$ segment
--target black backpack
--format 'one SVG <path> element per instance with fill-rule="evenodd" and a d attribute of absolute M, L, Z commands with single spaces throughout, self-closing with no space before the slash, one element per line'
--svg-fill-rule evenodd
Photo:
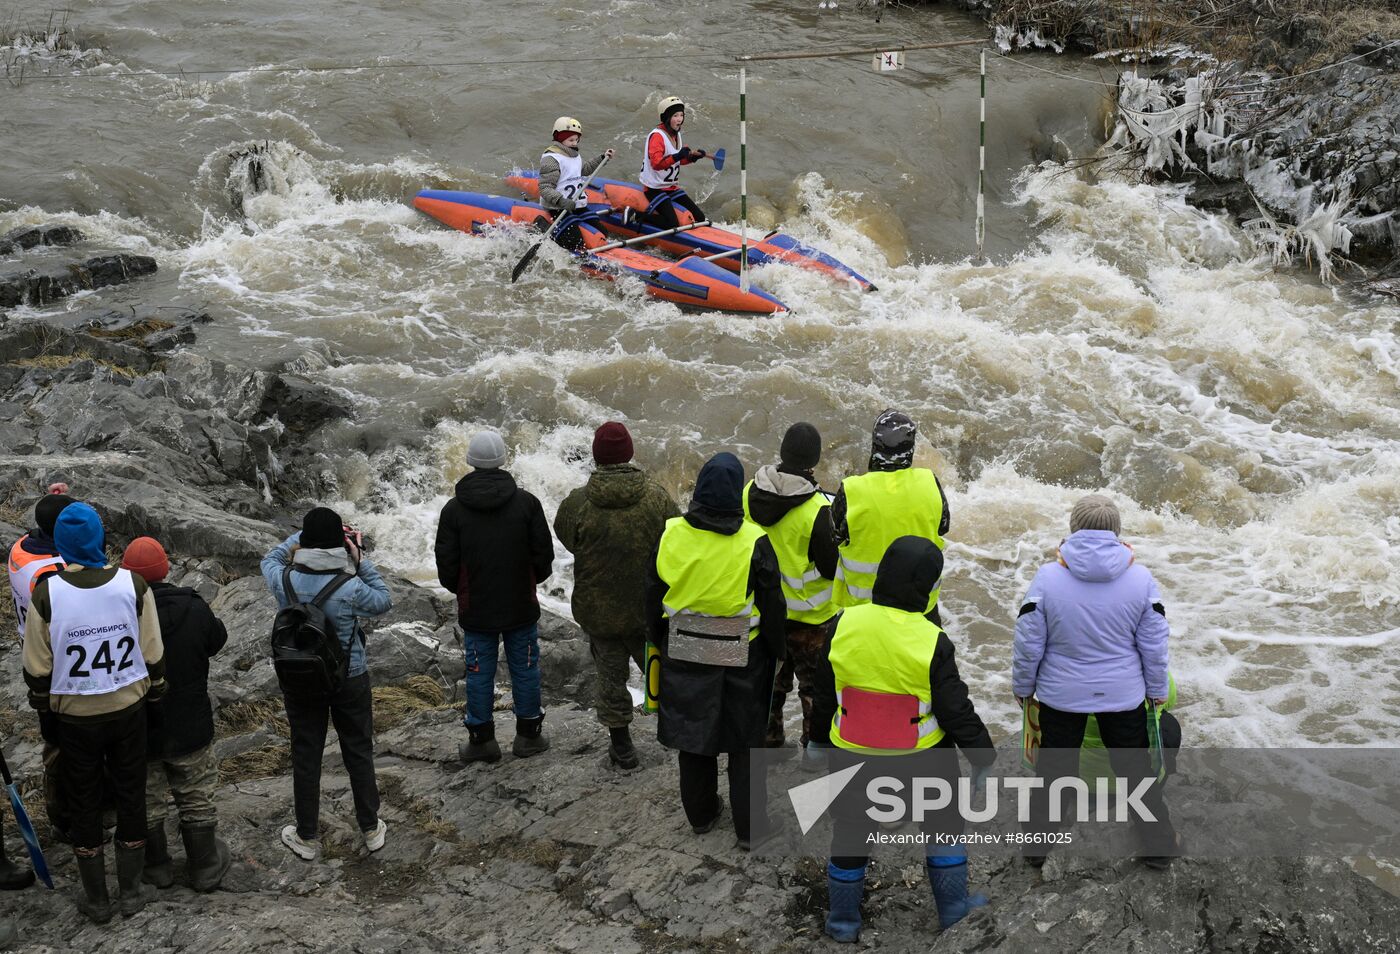
<path fill-rule="evenodd" d="M 322 696 L 334 693 L 344 685 L 348 675 L 349 654 L 342 646 L 334 623 L 324 612 L 324 604 L 343 585 L 354 577 L 350 573 L 339 572 L 308 602 L 295 602 L 296 594 L 291 582 L 291 567 L 286 567 L 283 574 L 283 588 L 290 605 L 279 610 L 274 619 L 271 638 L 273 664 L 283 693 L 295 697 Z"/>

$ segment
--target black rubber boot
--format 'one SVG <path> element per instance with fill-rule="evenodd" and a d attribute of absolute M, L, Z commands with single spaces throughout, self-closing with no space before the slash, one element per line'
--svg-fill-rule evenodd
<path fill-rule="evenodd" d="M 106 880 L 104 855 L 100 849 L 96 855 L 86 856 L 75 853 L 75 858 L 79 872 L 83 892 L 77 903 L 79 911 L 96 924 L 105 924 L 111 920 L 113 913 Z"/>
<path fill-rule="evenodd" d="M 226 844 L 216 837 L 217 822 L 199 825 L 181 826 L 181 833 L 187 859 L 187 868 L 191 887 L 198 892 L 209 892 L 218 888 L 231 863 L 231 854 Z"/>
<path fill-rule="evenodd" d="M 638 767 L 639 759 L 627 726 L 609 729 L 610 739 L 609 756 L 612 763 L 623 769 L 633 769 Z"/>
<path fill-rule="evenodd" d="M 27 865 L 23 866 L 10 861 L 6 854 L 3 833 L 3 829 L 0 829 L 0 890 L 20 890 L 28 887 L 34 883 L 35 877 L 33 870 Z"/>
<path fill-rule="evenodd" d="M 172 887 L 174 882 L 173 863 L 169 853 L 166 830 L 162 822 L 161 826 L 150 828 L 145 849 L 145 861 L 142 878 L 146 883 L 163 890 Z"/>
<path fill-rule="evenodd" d="M 516 719 L 516 735 L 512 748 L 513 754 L 524 759 L 548 751 L 549 743 L 542 733 L 543 714 L 532 719 Z"/>
<path fill-rule="evenodd" d="M 459 758 L 465 763 L 480 762 L 493 763 L 499 761 L 502 756 L 501 748 L 495 739 L 494 722 L 476 726 L 468 726 L 469 744 L 459 746 Z"/>
<path fill-rule="evenodd" d="M 146 854 L 144 844 L 132 848 L 117 842 L 115 849 L 120 912 L 124 918 L 129 918 L 141 912 L 149 901 L 154 900 L 156 896 L 156 890 L 142 882 Z"/>

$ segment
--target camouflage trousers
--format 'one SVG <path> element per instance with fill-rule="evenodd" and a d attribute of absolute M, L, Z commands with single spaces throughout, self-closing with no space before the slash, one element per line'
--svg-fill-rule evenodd
<path fill-rule="evenodd" d="M 783 711 L 787 694 L 792 691 L 795 677 L 802 713 L 801 745 L 805 746 L 810 738 L 813 692 L 818 664 L 823 647 L 835 618 L 821 624 L 809 625 L 788 620 L 786 627 L 786 642 L 787 654 L 776 676 L 770 709 L 770 717 L 765 739 L 767 747 L 780 747 L 785 739 Z"/>
<path fill-rule="evenodd" d="M 211 745 L 184 756 L 148 762 L 146 791 L 147 821 L 149 829 L 163 825 L 168 813 L 168 802 L 172 795 L 177 808 L 181 826 L 207 825 L 217 821 L 217 811 L 214 798 L 219 779 L 218 770 Z"/>
<path fill-rule="evenodd" d="M 629 660 L 636 663 L 639 672 L 644 672 L 645 634 L 639 633 L 620 637 L 616 635 L 603 636 L 590 634 L 590 649 L 595 669 L 595 707 L 599 722 L 608 729 L 627 727 L 632 720 L 634 704 L 627 685 L 629 677 Z"/>

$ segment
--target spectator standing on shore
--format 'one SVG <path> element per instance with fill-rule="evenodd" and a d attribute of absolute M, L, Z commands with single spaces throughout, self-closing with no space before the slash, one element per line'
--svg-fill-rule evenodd
<path fill-rule="evenodd" d="M 26 620 L 23 664 L 32 708 L 57 715 L 67 796 L 72 815 L 71 835 L 83 890 L 78 909 L 96 923 L 106 923 L 113 915 L 105 874 L 102 805 L 104 771 L 110 779 L 117 802 L 115 849 L 120 911 L 125 918 L 140 912 L 155 893 L 141 882 L 147 832 L 145 806 L 147 702 L 157 702 L 165 691 L 164 654 L 155 599 L 143 579 L 127 570 L 108 564 L 105 552 L 105 531 L 97 511 L 83 502 L 65 506 L 55 524 L 54 539 L 66 566 L 62 572 L 46 576 L 35 589 Z"/>
<path fill-rule="evenodd" d="M 738 845 L 745 850 L 771 832 L 765 797 L 751 799 L 751 750 L 763 746 L 776 663 L 783 658 L 786 609 L 778 576 L 778 562 L 768 538 L 758 526 L 744 520 L 742 505 L 743 467 L 734 454 L 720 453 L 711 458 L 699 473 L 686 515 L 668 520 L 658 548 L 648 600 L 654 642 L 662 648 L 658 740 L 678 752 L 681 803 L 694 833 L 705 834 L 717 827 L 724 805 L 718 793 L 718 755 L 727 754 L 730 799 Z M 761 783 L 752 792 L 765 791 Z"/>
<path fill-rule="evenodd" d="M 596 430 L 591 448 L 596 467 L 585 486 L 572 491 L 560 506 L 553 525 L 561 544 L 574 555 L 573 616 L 588 636 L 595 669 L 596 713 L 610 735 L 609 756 L 612 763 L 627 770 L 640 763 L 629 730 L 634 708 L 627 684 L 630 658 L 645 675 L 644 651 L 647 638 L 646 595 L 651 561 L 668 519 L 679 516 L 679 509 L 669 494 L 633 462 L 634 447 L 631 435 L 621 422 L 607 422 Z"/>
<path fill-rule="evenodd" d="M 879 415 L 872 431 L 872 448 L 866 474 L 846 478 L 832 503 L 832 524 L 840 555 L 833 592 L 839 606 L 848 607 L 870 602 L 876 571 L 887 547 L 899 536 L 914 535 L 929 539 L 942 550 L 950 522 L 947 497 L 932 470 L 913 466 L 917 432 L 916 425 L 908 415 L 890 408 Z M 937 606 L 940 590 L 935 588 L 929 598 L 928 612 L 931 622 L 941 624 Z"/>
<path fill-rule="evenodd" d="M 177 807 L 190 884 L 197 892 L 217 889 L 231 862 L 230 850 L 217 836 L 217 811 L 215 795 L 219 782 L 218 766 L 213 754 L 214 722 L 208 691 L 209 660 L 227 644 L 227 630 L 196 590 L 164 582 L 170 570 L 168 555 L 159 541 L 146 535 L 133 540 L 125 550 L 121 566 L 145 579 L 153 595 L 161 625 L 168 689 L 160 704 L 148 706 L 147 743 L 147 838 L 143 880 L 161 889 L 172 886 L 174 878 L 166 828 L 167 802 L 172 796 Z"/>
<path fill-rule="evenodd" d="M 64 564 L 53 538 L 55 523 L 62 510 L 75 501 L 68 494 L 68 484 L 55 482 L 34 506 L 34 527 L 10 548 L 8 563 L 8 575 L 14 603 L 20 638 L 24 639 L 25 621 L 33 591 L 44 576 L 62 571 Z M 69 841 L 70 815 L 65 805 L 57 717 L 51 712 L 37 712 L 43 744 L 42 754 L 45 808 L 55 840 Z"/>
<path fill-rule="evenodd" d="M 538 620 L 541 612 L 535 587 L 552 574 L 553 545 L 547 520 L 538 499 L 518 486 L 505 468 L 508 452 L 503 438 L 492 430 L 475 433 L 468 446 L 467 463 L 474 469 L 457 482 L 454 495 L 442 509 L 436 534 L 435 555 L 439 583 L 456 595 L 465 653 L 466 709 L 464 720 L 470 740 L 458 750 L 463 762 L 496 762 L 501 756 L 493 715 L 495 677 L 502 642 L 510 671 L 516 727 L 512 752 L 518 757 L 530 757 L 546 751 L 550 745 L 542 732 Z"/>
<path fill-rule="evenodd" d="M 336 511 L 316 506 L 305 515 L 302 529 L 271 550 L 261 561 L 263 577 L 281 609 L 323 598 L 322 607 L 349 661 L 343 679 L 334 691 L 284 692 L 284 703 L 290 729 L 295 821 L 281 830 L 282 843 L 304 860 L 315 860 L 319 854 L 320 779 L 329 720 L 334 724 L 353 797 L 356 821 L 370 852 L 383 848 L 388 828 L 379 816 L 380 800 L 374 764 L 372 699 L 365 642 L 359 618 L 382 615 L 392 607 L 391 593 L 370 558 L 361 551 L 358 534 L 345 526 Z"/>
<path fill-rule="evenodd" d="M 1116 505 L 1104 495 L 1089 495 L 1076 502 L 1070 516 L 1070 535 L 1060 543 L 1056 560 L 1039 568 L 1022 603 L 1015 626 L 1012 679 L 1014 697 L 1024 707 L 1033 698 L 1039 702 L 1041 745 L 1036 768 L 1046 785 L 1031 792 L 1029 832 L 1036 835 L 1050 831 L 1048 790 L 1056 779 L 1076 775 L 1088 718 L 1094 716 L 1115 775 L 1135 784 L 1153 775 L 1149 750 L 1147 703 L 1164 706 L 1169 696 L 1168 655 L 1169 628 L 1160 592 L 1150 570 L 1134 561 L 1133 550 L 1120 539 L 1121 519 Z M 1180 848 L 1159 781 L 1154 781 L 1141 800 L 1157 821 L 1148 822 L 1134 814 L 1133 822 L 1145 849 L 1144 863 L 1155 869 L 1167 869 Z M 1048 846 L 1031 844 L 1022 852 L 1028 864 L 1042 867 Z"/>
<path fill-rule="evenodd" d="M 833 579 L 838 556 L 832 532 L 831 511 L 827 496 L 819 488 L 813 471 L 821 458 L 821 438 L 815 426 L 805 422 L 792 425 L 781 440 L 779 464 L 762 466 L 744 490 L 745 518 L 764 529 L 778 559 L 781 585 L 786 602 L 786 656 L 778 672 L 773 691 L 766 740 L 767 747 L 781 747 L 785 740 L 783 709 L 795 677 L 802 713 L 801 745 L 805 756 L 811 732 L 812 695 L 817 663 L 830 631 L 830 622 L 839 610 L 833 600 Z"/>

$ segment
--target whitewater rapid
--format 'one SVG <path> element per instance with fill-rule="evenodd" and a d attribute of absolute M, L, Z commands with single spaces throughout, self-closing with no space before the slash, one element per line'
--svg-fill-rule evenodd
<path fill-rule="evenodd" d="M 530 240 L 515 233 L 476 238 L 442 228 L 407 205 L 419 187 L 497 190 L 510 165 L 502 156 L 461 158 L 442 145 L 405 147 L 373 129 L 374 148 L 352 148 L 354 100 L 326 77 L 265 79 L 249 73 L 183 86 L 150 100 L 153 128 L 196 151 L 185 164 L 138 179 L 76 167 L 48 203 L 0 210 L 0 231 L 29 221 L 73 223 L 102 245 L 156 256 L 162 272 L 140 290 L 144 300 L 201 304 L 216 316 L 195 347 L 251 363 L 287 362 L 352 397 L 359 419 L 338 427 L 332 505 L 371 534 L 383 565 L 427 584 L 435 579 L 431 554 L 437 514 L 465 467 L 466 442 L 477 428 L 500 428 L 512 450 L 510 471 L 553 512 L 588 475 L 591 430 L 607 418 L 627 421 L 641 461 L 682 501 L 701 462 L 719 449 L 735 451 L 750 471 L 775 459 L 781 432 L 796 419 L 816 423 L 827 443 L 818 475 L 828 489 L 864 467 L 870 422 L 885 406 L 906 409 L 921 427 L 919 463 L 936 468 L 952 499 L 944 616 L 977 705 L 999 739 L 1019 725 L 1009 686 L 1011 623 L 1029 579 L 1064 535 L 1071 503 L 1088 490 L 1109 491 L 1124 511 L 1124 536 L 1157 577 L 1166 599 L 1182 720 L 1193 740 L 1224 745 L 1400 742 L 1400 307 L 1352 298 L 1303 271 L 1282 272 L 1226 218 L 1190 208 L 1175 188 L 1088 179 L 1006 145 L 1002 154 L 1020 176 L 992 198 L 991 219 L 1003 232 L 988 264 L 971 264 L 967 181 L 900 174 L 887 183 L 857 182 L 856 169 L 905 161 L 868 129 L 836 129 L 840 148 L 859 151 L 845 176 L 787 154 L 792 170 L 767 174 L 755 203 L 799 240 L 827 250 L 872 279 L 881 291 L 865 296 L 814 273 L 771 265 L 753 279 L 794 309 L 776 320 L 689 313 L 644 297 L 639 286 L 586 280 L 552 248 L 518 287 L 507 274 Z M 737 218 L 732 181 L 698 176 L 691 184 L 720 220 Z M 808 119 L 769 113 L 763 141 L 802 144 Z M 561 548 L 542 600 L 566 613 L 571 563 Z M 655 92 L 636 82 L 613 95 L 641 117 Z M 249 183 L 246 149 L 266 143 L 260 186 Z M 719 106 L 696 129 L 718 140 Z M 759 84 L 770 103 L 800 87 Z M 662 50 L 684 33 L 636 40 Z M 257 84 L 275 82 L 283 93 L 270 102 Z"/>

